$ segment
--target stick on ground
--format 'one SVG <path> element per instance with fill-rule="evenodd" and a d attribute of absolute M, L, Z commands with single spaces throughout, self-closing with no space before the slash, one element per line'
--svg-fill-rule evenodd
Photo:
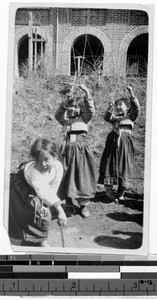
<path fill-rule="evenodd" d="M 65 247 L 65 244 L 63 232 L 63 226 L 60 226 L 61 233 L 62 243 L 62 247 Z"/>

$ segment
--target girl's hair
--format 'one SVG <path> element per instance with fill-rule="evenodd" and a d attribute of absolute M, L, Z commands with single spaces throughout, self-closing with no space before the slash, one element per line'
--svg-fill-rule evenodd
<path fill-rule="evenodd" d="M 119 101 L 123 101 L 128 109 L 130 108 L 130 102 L 127 98 L 123 97 L 121 98 L 119 98 L 115 100 L 114 105 L 116 106 L 117 105 Z"/>
<path fill-rule="evenodd" d="M 56 157 L 58 156 L 58 152 L 59 152 L 57 148 L 57 145 L 56 144 L 49 141 L 46 139 L 40 138 L 36 140 L 33 144 L 30 151 L 30 155 L 35 159 L 37 159 L 45 152 L 43 151 L 48 151 L 51 156 Z"/>

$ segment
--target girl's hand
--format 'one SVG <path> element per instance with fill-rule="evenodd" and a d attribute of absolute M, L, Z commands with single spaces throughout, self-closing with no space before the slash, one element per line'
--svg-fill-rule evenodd
<path fill-rule="evenodd" d="M 86 92 L 88 92 L 88 91 L 87 87 L 83 84 L 80 84 L 79 87 Z"/>
<path fill-rule="evenodd" d="M 59 213 L 58 218 L 58 225 L 61 226 L 65 226 L 67 221 L 67 218 L 64 212 L 64 211 L 61 213 Z"/>
<path fill-rule="evenodd" d="M 109 110 L 113 108 L 114 104 L 114 100 L 111 99 L 108 104 L 108 108 Z"/>
<path fill-rule="evenodd" d="M 127 90 L 131 93 L 133 92 L 133 90 L 131 86 L 127 86 Z"/>
<path fill-rule="evenodd" d="M 85 93 L 84 99 L 86 102 L 86 100 L 91 98 L 90 93 L 88 89 L 84 84 L 80 84 L 79 86 Z"/>
<path fill-rule="evenodd" d="M 113 106 L 114 104 L 114 100 L 112 98 L 109 102 L 109 105 Z"/>
<path fill-rule="evenodd" d="M 128 90 L 132 98 L 134 98 L 135 97 L 133 92 L 133 88 L 131 86 L 127 86 L 127 90 Z"/>
<path fill-rule="evenodd" d="M 59 220 L 57 222 L 60 227 L 61 225 L 61 227 L 66 225 L 66 224 L 65 220 L 61 219 L 57 219 Z"/>
<path fill-rule="evenodd" d="M 56 208 L 58 212 L 58 224 L 59 226 L 63 226 L 66 225 L 67 219 L 67 218 L 63 209 L 61 206 L 61 205 L 57 206 Z"/>
<path fill-rule="evenodd" d="M 62 103 L 62 105 L 66 107 L 71 103 L 73 102 L 73 93 L 71 92 L 69 93 L 68 93 L 67 97 Z"/>

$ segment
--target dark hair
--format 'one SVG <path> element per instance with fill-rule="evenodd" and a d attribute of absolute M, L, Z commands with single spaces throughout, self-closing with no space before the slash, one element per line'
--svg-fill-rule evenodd
<path fill-rule="evenodd" d="M 48 151 L 50 155 L 54 156 L 52 157 L 57 157 L 58 155 L 58 149 L 56 144 L 49 141 L 46 139 L 40 138 L 36 140 L 33 144 L 30 151 L 30 155 L 35 159 L 37 159 L 41 156 L 44 151 Z"/>
<path fill-rule="evenodd" d="M 119 101 L 123 101 L 128 109 L 130 108 L 130 103 L 129 99 L 128 99 L 124 97 L 120 98 L 119 98 L 115 100 L 114 105 L 116 106 L 117 105 Z"/>

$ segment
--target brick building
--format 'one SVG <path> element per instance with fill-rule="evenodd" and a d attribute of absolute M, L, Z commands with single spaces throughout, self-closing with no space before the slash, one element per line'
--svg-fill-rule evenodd
<path fill-rule="evenodd" d="M 25 8 L 20 8 L 16 11 L 15 24 L 15 76 L 19 76 L 21 63 L 28 59 L 34 65 L 34 58 L 36 54 L 41 59 L 41 55 L 45 59 L 48 70 L 64 74 L 73 75 L 76 71 L 79 73 L 87 73 L 95 68 L 105 75 L 114 74 L 119 74 L 123 76 L 127 74 L 143 74 L 144 76 L 147 74 L 148 52 L 148 25 L 149 21 L 147 12 L 142 10 L 116 9 L 72 8 L 59 8 L 55 7 L 37 8 Z M 32 50 L 30 50 L 30 38 L 32 45 Z M 33 17 L 30 23 L 30 15 Z M 33 28 L 29 25 L 33 23 Z"/>

